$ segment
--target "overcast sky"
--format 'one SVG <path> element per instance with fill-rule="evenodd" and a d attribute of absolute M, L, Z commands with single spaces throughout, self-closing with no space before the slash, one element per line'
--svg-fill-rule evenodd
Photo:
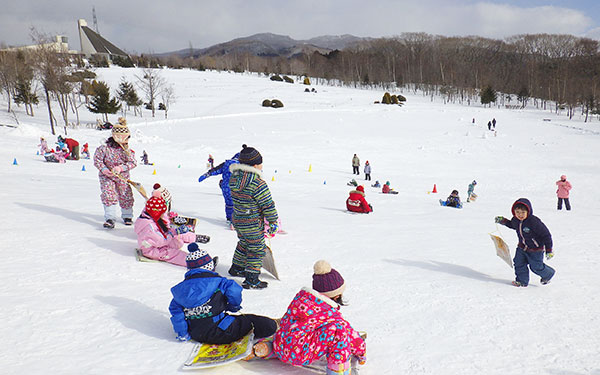
<path fill-rule="evenodd" d="M 131 53 L 165 52 L 188 48 L 190 44 L 195 48 L 203 48 L 239 37 L 265 32 L 287 35 L 295 39 L 308 39 L 315 36 L 350 34 L 363 37 L 377 37 L 398 35 L 404 32 L 420 32 L 448 36 L 476 35 L 499 39 L 512 35 L 527 33 L 557 33 L 591 37 L 600 40 L 600 0 L 515 0 L 493 1 L 451 0 L 347 0 L 340 1 L 318 0 L 275 1 L 257 0 L 165 0 L 161 1 L 67 0 L 9 0 L 0 7 L 0 44 L 13 45 L 31 44 L 30 27 L 35 27 L 38 31 L 50 35 L 67 35 L 71 49 L 80 50 L 76 19 L 84 18 L 93 29 L 92 7 L 95 7 L 100 34 L 119 47 Z"/>

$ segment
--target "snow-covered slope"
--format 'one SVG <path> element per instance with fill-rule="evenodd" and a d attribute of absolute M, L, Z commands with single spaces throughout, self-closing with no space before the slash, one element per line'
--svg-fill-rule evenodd
<path fill-rule="evenodd" d="M 264 172 L 287 233 L 271 240 L 282 281 L 263 276 L 270 286 L 262 291 L 244 291 L 243 311 L 279 317 L 300 287 L 310 285 L 314 261 L 326 258 L 345 278 L 350 305 L 341 309 L 354 328 L 369 331 L 367 361 L 361 374 L 600 374 L 600 311 L 598 266 L 600 203 L 598 199 L 600 147 L 600 127 L 536 110 L 514 111 L 442 104 L 409 92 L 405 107 L 374 105 L 384 92 L 333 87 L 316 86 L 317 93 L 304 93 L 304 85 L 273 82 L 262 76 L 180 70 L 162 72 L 178 95 L 167 119 L 129 116 L 133 149 L 139 154 L 145 149 L 156 166 L 138 166 L 131 175 L 148 189 L 157 181 L 171 190 L 175 210 L 200 219 L 197 232 L 211 235 L 211 242 L 203 247 L 222 261 L 217 270 L 225 275 L 236 243 L 236 234 L 225 227 L 224 206 L 216 176 L 198 184 L 210 152 L 218 163 L 240 150 L 242 142 L 255 147 L 263 154 Z M 177 374 L 193 344 L 176 342 L 169 319 L 170 287 L 182 279 L 185 269 L 166 264 L 138 263 L 133 255 L 136 244 L 134 230 L 119 223 L 112 232 L 102 228 L 103 217 L 97 171 L 89 160 L 47 163 L 36 153 L 39 136 L 50 137 L 46 110 L 40 104 L 33 119 L 17 108 L 21 125 L 15 129 L 0 126 L 1 225 L 3 229 L 0 264 L 3 338 L 0 342 L 0 365 L 4 374 Z M 542 287 L 534 274 L 529 288 L 512 288 L 513 271 L 497 256 L 488 233 L 497 230 L 493 216 L 509 216 L 513 201 L 525 196 L 553 234 L 555 257 L 549 263 L 558 271 L 551 284 Z M 353 153 L 371 164 L 373 180 L 390 181 L 399 195 L 385 195 L 366 185 L 367 199 L 375 208 L 371 215 L 350 215 L 345 209 Z M 240 363 L 208 371 L 204 374 L 310 374 L 275 361 Z M 462 199 L 474 178 L 479 199 L 460 210 L 440 207 L 437 201 L 458 188 Z M 573 184 L 571 212 L 556 210 L 555 181 L 564 173 Z M 69 135 L 94 149 L 105 140 L 109 133 L 82 128 L 69 131 Z M 99 78 L 116 88 L 122 76 L 133 81 L 134 69 L 98 69 Z M 261 101 L 278 97 L 285 105 L 283 109 L 262 108 Z M 514 252 L 516 234 L 504 227 L 499 230 Z M 497 121 L 497 136 L 483 128 L 494 116 Z M 135 214 L 143 209 L 143 199 L 136 194 Z M 83 122 L 94 122 L 95 116 L 86 112 Z M 428 194 L 436 183 L 438 194 Z"/>

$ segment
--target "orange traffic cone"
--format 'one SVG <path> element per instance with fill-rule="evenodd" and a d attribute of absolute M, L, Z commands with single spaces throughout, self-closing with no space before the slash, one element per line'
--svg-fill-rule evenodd
<path fill-rule="evenodd" d="M 436 185 L 435 183 L 432 191 L 432 193 L 437 193 L 437 190 Z"/>

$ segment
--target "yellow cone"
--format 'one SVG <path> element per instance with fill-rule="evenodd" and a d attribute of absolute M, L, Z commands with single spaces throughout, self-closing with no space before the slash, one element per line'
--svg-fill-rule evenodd
<path fill-rule="evenodd" d="M 273 175 L 272 180 L 273 181 L 275 181 L 275 177 Z"/>
<path fill-rule="evenodd" d="M 152 175 L 156 175 L 156 170 L 155 168 L 152 174 Z"/>
<path fill-rule="evenodd" d="M 312 166 L 313 165 L 309 164 L 308 172 L 312 172 Z"/>
<path fill-rule="evenodd" d="M 292 172 L 290 169 L 289 171 L 290 175 Z"/>

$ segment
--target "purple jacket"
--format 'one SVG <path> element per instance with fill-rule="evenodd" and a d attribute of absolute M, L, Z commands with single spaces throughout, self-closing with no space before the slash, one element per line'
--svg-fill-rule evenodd
<path fill-rule="evenodd" d="M 518 242 L 518 247 L 526 251 L 546 251 L 546 253 L 551 253 L 553 245 L 551 234 L 546 226 L 538 217 L 534 216 L 531 204 L 529 200 L 525 198 L 519 198 L 513 205 L 511 209 L 513 215 L 512 220 L 504 219 L 499 223 L 509 228 L 516 230 L 519 243 Z M 528 215 L 525 220 L 521 221 L 515 217 L 515 205 L 520 203 L 525 205 L 528 209 Z"/>

